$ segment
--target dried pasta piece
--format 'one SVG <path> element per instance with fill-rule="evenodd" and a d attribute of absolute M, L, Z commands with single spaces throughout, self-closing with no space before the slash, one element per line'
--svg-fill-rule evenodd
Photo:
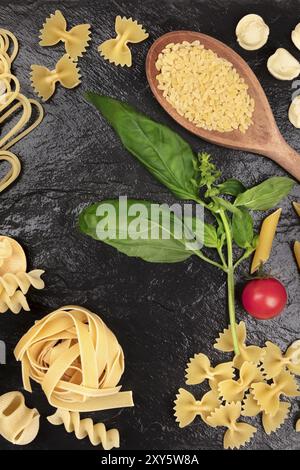
<path fill-rule="evenodd" d="M 223 381 L 218 384 L 218 388 L 220 396 L 221 397 L 228 402 L 235 402 L 242 401 L 244 397 L 245 393 L 249 388 L 252 383 L 256 381 L 258 382 L 264 379 L 263 378 L 259 370 L 255 364 L 248 362 L 244 362 L 241 367 L 240 372 L 240 378 L 237 380 L 228 379 Z"/>
<path fill-rule="evenodd" d="M 300 242 L 295 240 L 293 249 L 294 253 L 297 263 L 299 270 L 300 268 Z"/>
<path fill-rule="evenodd" d="M 234 374 L 233 363 L 229 362 L 220 364 L 215 367 L 212 367 L 209 359 L 205 354 L 200 353 L 194 355 L 194 357 L 190 359 L 190 361 L 187 366 L 186 373 L 186 383 L 189 385 L 199 384 L 208 379 L 211 387 L 212 388 L 221 381 L 228 378 L 232 378 Z"/>
<path fill-rule="evenodd" d="M 283 424 L 287 417 L 290 409 L 290 403 L 286 402 L 280 402 L 279 407 L 277 413 L 273 416 L 264 412 L 263 411 L 262 418 L 262 422 L 265 432 L 269 435 L 273 432 L 274 432 Z"/>
<path fill-rule="evenodd" d="M 283 354 L 278 346 L 271 342 L 267 341 L 266 343 L 265 354 L 262 361 L 262 367 L 267 379 L 271 379 L 278 376 L 281 372 L 287 368 L 289 369 L 289 371 L 297 375 L 300 375 L 300 341 L 297 340 L 288 348 L 285 354 Z"/>
<path fill-rule="evenodd" d="M 55 45 L 61 41 L 64 42 L 66 52 L 71 58 L 75 59 L 82 56 L 88 46 L 89 41 L 91 40 L 90 35 L 91 33 L 90 28 L 90 24 L 84 24 L 78 25 L 67 31 L 67 22 L 60 10 L 56 10 L 54 14 L 51 14 L 49 18 L 47 18 L 40 32 L 41 33 L 40 37 L 41 41 L 38 43 L 42 46 L 51 46 Z"/>
<path fill-rule="evenodd" d="M 265 383 L 256 383 L 252 384 L 253 395 L 255 399 L 258 403 L 261 408 L 265 413 L 270 415 L 271 417 L 275 416 L 279 409 L 280 405 L 280 401 L 279 399 L 281 395 L 290 396 L 300 396 L 300 393 L 298 389 L 298 386 L 293 376 L 287 371 L 283 371 L 274 379 L 274 383 L 270 385 Z"/>
<path fill-rule="evenodd" d="M 245 361 L 250 362 L 254 364 L 258 364 L 262 359 L 264 353 L 264 349 L 254 345 L 246 346 L 246 328 L 245 323 L 241 321 L 239 324 L 236 324 L 236 329 L 238 341 L 239 346 L 240 354 L 234 357 L 233 362 L 234 367 L 240 369 L 242 365 Z M 233 352 L 234 350 L 231 331 L 231 326 L 227 327 L 229 328 L 223 330 L 223 331 L 216 340 L 216 343 L 214 344 L 214 348 L 223 352 Z"/>
<path fill-rule="evenodd" d="M 13 183 L 18 177 L 20 173 L 21 169 L 21 164 L 19 159 L 12 153 L 8 151 L 2 150 L 0 148 L 0 161 L 5 161 L 9 163 L 10 167 L 10 168 L 0 181 L 0 193 Z"/>
<path fill-rule="evenodd" d="M 37 410 L 28 408 L 25 403 L 24 396 L 19 391 L 12 391 L 0 396 L 0 435 L 10 442 L 17 445 L 26 445 L 33 441 L 37 435 L 39 430 L 39 420 L 40 416 Z"/>
<path fill-rule="evenodd" d="M 208 416 L 217 408 L 221 405 L 217 395 L 214 391 L 210 391 L 203 395 L 202 400 L 196 400 L 194 396 L 189 392 L 181 387 L 176 396 L 174 411 L 175 409 L 175 416 L 180 428 L 186 427 L 193 422 L 196 416 L 200 416 L 205 423 L 209 424 L 207 420 Z"/>
<path fill-rule="evenodd" d="M 252 437 L 257 430 L 256 428 L 246 423 L 241 422 L 237 422 L 241 414 L 241 402 L 231 403 L 221 406 L 213 413 L 207 419 L 210 425 L 214 427 L 223 426 L 228 428 L 225 433 L 223 443 L 225 449 L 231 448 L 229 449 L 239 448 L 249 442 Z"/>
<path fill-rule="evenodd" d="M 107 40 L 98 46 L 98 50 L 103 57 L 111 63 L 123 66 L 127 65 L 129 68 L 132 64 L 132 55 L 127 43 L 138 43 L 143 41 L 148 38 L 149 34 L 145 30 L 142 25 L 139 24 L 131 18 L 117 16 L 115 22 L 115 30 L 117 34 L 117 38 Z"/>
<path fill-rule="evenodd" d="M 293 201 L 295 202 L 292 203 L 295 210 L 298 216 L 300 217 L 300 203 L 298 202 Z"/>
<path fill-rule="evenodd" d="M 18 290 L 10 297 L 4 290 L 0 295 L 0 313 L 4 313 L 8 311 L 8 310 L 13 313 L 16 314 L 20 313 L 21 310 L 30 311 L 30 307 L 29 306 L 26 298 L 24 294 L 19 290 Z"/>
<path fill-rule="evenodd" d="M 262 224 L 259 236 L 259 241 L 253 259 L 251 267 L 251 274 L 258 270 L 262 264 L 263 264 L 269 259 L 277 227 L 282 210 L 281 207 L 274 212 L 265 218 Z"/>
<path fill-rule="evenodd" d="M 300 432 L 300 419 L 298 419 L 296 423 L 296 428 L 295 426 L 296 432 Z"/>
<path fill-rule="evenodd" d="M 77 412 L 70 412 L 66 410 L 57 409 L 55 413 L 46 419 L 53 425 L 59 425 L 63 424 L 67 432 L 70 433 L 74 432 L 77 439 L 84 439 L 87 435 L 92 445 L 96 446 L 101 444 L 104 450 L 110 450 L 113 448 L 118 448 L 120 445 L 120 439 L 118 430 L 116 429 L 107 430 L 105 425 L 101 423 L 94 424 L 91 418 L 80 419 L 80 414 Z"/>
<path fill-rule="evenodd" d="M 0 297 L 4 290 L 10 298 L 15 294 L 16 290 L 20 289 L 23 294 L 26 294 L 31 286 L 39 290 L 43 289 L 45 285 L 43 279 L 42 281 L 41 276 L 45 271 L 37 269 L 31 271 L 27 273 L 25 272 L 11 273 L 7 273 L 0 277 Z"/>
<path fill-rule="evenodd" d="M 64 88 L 72 89 L 80 84 L 80 74 L 76 63 L 66 54 L 57 62 L 55 70 L 51 71 L 46 67 L 35 64 L 31 66 L 31 78 L 32 86 L 37 94 L 41 97 L 43 101 L 47 101 L 53 94 L 55 90 L 56 84 L 58 81 Z"/>
<path fill-rule="evenodd" d="M 258 415 L 261 411 L 261 409 L 258 403 L 254 398 L 251 389 L 250 392 L 243 401 L 241 415 L 247 417 L 253 417 Z"/>
<path fill-rule="evenodd" d="M 120 392 L 121 387 L 118 383 L 124 371 L 124 356 L 123 351 L 114 334 L 108 328 L 99 316 L 82 307 L 76 306 L 65 306 L 49 314 L 34 324 L 18 343 L 14 351 L 16 359 L 21 361 L 24 388 L 31 392 L 31 380 L 40 384 L 49 402 L 53 407 L 78 412 L 113 409 L 133 406 L 132 392 Z"/>

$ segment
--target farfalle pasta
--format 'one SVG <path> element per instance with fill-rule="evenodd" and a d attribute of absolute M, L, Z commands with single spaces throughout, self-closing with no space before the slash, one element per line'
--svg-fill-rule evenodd
<path fill-rule="evenodd" d="M 201 400 L 196 400 L 192 394 L 186 390 L 182 388 L 180 388 L 176 397 L 174 411 L 175 409 L 175 416 L 180 428 L 182 428 L 192 423 L 196 416 L 200 416 L 203 421 L 207 423 L 207 418 L 215 409 L 219 407 L 221 403 L 216 392 L 212 390 L 208 392 L 203 396 Z"/>
<path fill-rule="evenodd" d="M 138 43 L 143 41 L 149 37 L 148 33 L 144 30 L 143 26 L 139 24 L 131 18 L 117 16 L 115 20 L 115 30 L 117 34 L 117 38 L 107 40 L 98 46 L 98 50 L 103 57 L 110 62 L 116 65 L 126 66 L 130 67 L 132 64 L 132 55 L 127 43 Z"/>
<path fill-rule="evenodd" d="M 40 416 L 37 410 L 28 408 L 25 403 L 24 396 L 19 391 L 13 391 L 0 396 L 0 435 L 11 443 L 18 445 L 26 445 L 33 441 L 37 435 L 39 430 L 39 420 Z"/>
<path fill-rule="evenodd" d="M 0 181 L 0 193 L 8 188 L 19 176 L 21 169 L 21 163 L 17 156 L 9 150 L 12 146 L 32 131 L 41 123 L 44 114 L 42 106 L 36 101 L 28 98 L 21 93 L 18 79 L 12 72 L 11 67 L 19 48 L 17 38 L 9 31 L 4 29 L 0 29 L 0 125 L 1 127 L 13 118 L 18 117 L 10 127 L 8 123 L 8 130 L 2 131 L 0 141 L 0 161 L 6 161 L 9 165 L 9 169 L 6 174 Z M 29 125 L 34 107 L 37 112 L 35 119 Z"/>
<path fill-rule="evenodd" d="M 288 370 L 296 375 L 300 375 L 300 340 L 294 341 L 283 355 L 279 347 L 275 344 L 271 342 L 267 341 L 266 343 L 265 352 L 264 356 L 262 360 L 262 366 L 264 373 L 268 379 L 272 379 L 278 376 L 281 372 L 287 368 Z"/>
<path fill-rule="evenodd" d="M 223 381 L 218 384 L 219 393 L 222 398 L 228 402 L 235 402 L 242 401 L 244 397 L 245 393 L 249 388 L 253 382 L 258 382 L 263 380 L 261 373 L 255 364 L 248 362 L 244 362 L 241 367 L 239 376 L 240 375 L 238 380 L 228 379 Z"/>
<path fill-rule="evenodd" d="M 107 430 L 105 425 L 102 423 L 98 423 L 94 424 L 91 418 L 80 419 L 80 414 L 77 412 L 70 412 L 66 410 L 58 409 L 52 416 L 48 416 L 47 419 L 52 425 L 64 425 L 65 429 L 68 433 L 74 432 L 77 439 L 83 439 L 88 437 L 92 445 L 96 446 L 100 444 L 106 450 L 110 450 L 113 448 L 118 448 L 120 444 L 119 430 L 115 429 Z"/>
<path fill-rule="evenodd" d="M 233 362 L 234 367 L 240 368 L 245 361 L 251 362 L 257 364 L 261 361 L 264 354 L 264 349 L 254 345 L 246 346 L 246 328 L 245 323 L 241 321 L 240 323 L 236 325 L 236 329 L 238 340 L 240 354 L 234 357 Z M 223 352 L 233 352 L 234 350 L 230 325 L 228 328 L 223 330 L 223 331 L 216 340 L 214 347 L 216 349 Z"/>
<path fill-rule="evenodd" d="M 263 427 L 266 433 L 266 434 L 270 435 L 273 431 L 274 432 L 283 424 L 287 417 L 290 409 L 290 404 L 287 402 L 281 402 L 280 401 L 279 406 L 277 411 L 273 416 L 264 412 L 262 414 L 262 421 Z"/>
<path fill-rule="evenodd" d="M 91 31 L 90 30 L 90 24 L 80 24 L 67 31 L 67 22 L 61 11 L 57 10 L 46 19 L 40 32 L 40 40 L 39 44 L 42 46 L 51 46 L 55 45 L 61 41 L 64 42 L 66 52 L 71 58 L 76 59 L 82 56 L 89 44 Z"/>
<path fill-rule="evenodd" d="M 243 422 L 237 422 L 241 415 L 241 401 L 236 403 L 229 403 L 225 405 L 221 405 L 220 408 L 216 409 L 214 413 L 210 416 L 207 419 L 210 425 L 214 427 L 218 426 L 227 427 L 223 440 L 225 449 L 231 449 L 238 448 L 243 445 L 251 439 L 257 430 L 255 427 Z"/>
<path fill-rule="evenodd" d="M 17 314 L 22 309 L 29 311 L 30 309 L 26 298 L 29 288 L 32 287 L 39 290 L 44 288 L 44 281 L 40 278 L 45 271 L 38 269 L 36 269 L 26 273 L 27 263 L 24 251 L 20 244 L 10 237 L 0 236 L 0 313 L 3 313 L 9 310 L 13 313 Z"/>
<path fill-rule="evenodd" d="M 220 364 L 215 367 L 212 367 L 209 359 L 205 354 L 199 353 L 201 354 L 195 354 L 193 358 L 191 358 L 187 366 L 186 373 L 186 383 L 189 385 L 199 384 L 208 379 L 211 387 L 216 386 L 219 382 L 229 378 L 232 378 L 234 374 L 233 364 L 232 362 L 224 363 Z"/>
<path fill-rule="evenodd" d="M 80 84 L 80 74 L 76 63 L 66 54 L 57 62 L 55 69 L 51 71 L 47 67 L 35 64 L 31 66 L 31 80 L 32 86 L 37 94 L 38 94 L 43 101 L 47 101 L 53 94 L 55 90 L 57 81 L 64 87 L 70 89 L 74 88 Z"/>

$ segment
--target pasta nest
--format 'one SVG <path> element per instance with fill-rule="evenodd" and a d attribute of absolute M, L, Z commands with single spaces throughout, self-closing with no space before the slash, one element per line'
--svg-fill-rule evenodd
<path fill-rule="evenodd" d="M 16 359 L 21 361 L 24 388 L 31 392 L 30 379 L 40 384 L 50 404 L 56 408 L 72 411 L 94 411 L 133 406 L 132 392 L 120 392 L 121 387 L 118 383 L 124 371 L 124 356 L 123 351 L 116 337 L 100 318 L 95 314 L 84 308 L 76 306 L 65 306 L 49 314 L 35 323 L 25 335 L 21 338 L 14 351 Z"/>

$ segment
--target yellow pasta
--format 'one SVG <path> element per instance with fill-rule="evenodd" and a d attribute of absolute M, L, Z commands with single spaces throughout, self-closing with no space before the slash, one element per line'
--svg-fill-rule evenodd
<path fill-rule="evenodd" d="M 5 236 L 0 236 L 0 313 L 3 313 L 9 310 L 13 313 L 18 314 L 22 308 L 28 312 L 30 309 L 25 296 L 31 286 L 37 289 L 44 289 L 44 282 L 41 278 L 41 275 L 45 272 L 42 270 L 33 270 L 27 273 L 26 271 L 27 265 L 26 257 L 22 247 L 13 239 Z"/>
<path fill-rule="evenodd" d="M 0 435 L 10 442 L 17 445 L 26 445 L 33 441 L 37 435 L 39 430 L 39 421 L 40 415 L 36 409 L 29 409 L 25 404 L 24 396 L 19 391 L 12 391 L 0 396 Z"/>
<path fill-rule="evenodd" d="M 287 417 L 289 412 L 290 406 L 291 405 L 287 402 L 281 402 L 280 401 L 278 410 L 274 416 L 272 416 L 263 412 L 262 417 L 262 421 L 263 427 L 266 433 L 269 435 L 273 432 L 274 432 L 283 424 Z"/>
<path fill-rule="evenodd" d="M 282 354 L 280 348 L 272 342 L 266 342 L 265 354 L 262 361 L 262 367 L 267 379 L 271 379 L 277 377 L 281 372 L 287 368 L 289 371 L 297 375 L 300 375 L 300 340 L 297 340 L 288 348 L 285 354 Z"/>
<path fill-rule="evenodd" d="M 66 54 L 57 62 L 55 70 L 50 71 L 47 67 L 34 64 L 31 67 L 31 80 L 32 86 L 37 94 L 38 94 L 43 101 L 47 101 L 53 94 L 55 90 L 57 81 L 65 88 L 72 89 L 80 84 L 80 74 L 76 63 Z"/>
<path fill-rule="evenodd" d="M 242 406 L 242 410 L 241 414 L 242 416 L 251 417 L 257 416 L 261 411 L 261 409 L 257 402 L 254 398 L 251 389 L 250 392 L 243 401 Z"/>
<path fill-rule="evenodd" d="M 299 270 L 300 268 L 300 243 L 299 241 L 295 241 L 294 244 L 294 248 L 293 246 L 294 253 L 297 263 Z"/>
<path fill-rule="evenodd" d="M 219 383 L 218 386 L 220 397 L 229 402 L 235 402 L 243 400 L 245 393 L 253 382 L 258 382 L 264 380 L 260 372 L 255 364 L 248 362 L 244 362 L 241 367 L 240 372 L 240 376 L 238 380 L 227 379 Z"/>
<path fill-rule="evenodd" d="M 124 357 L 122 349 L 115 336 L 97 315 L 82 307 L 74 306 L 65 306 L 51 313 L 35 323 L 25 335 L 21 338 L 14 351 L 16 359 L 21 361 L 24 389 L 31 392 L 31 380 L 40 384 L 49 402 L 53 407 L 76 412 L 103 410 L 133 406 L 132 392 L 120 392 L 121 387 L 118 383 L 124 371 Z"/>
<path fill-rule="evenodd" d="M 272 246 L 282 209 L 280 208 L 274 212 L 264 219 L 260 232 L 258 245 L 255 252 L 251 267 L 251 274 L 258 270 L 269 258 L 271 252 Z"/>
<path fill-rule="evenodd" d="M 253 395 L 255 399 L 258 403 L 260 407 L 264 412 L 272 417 L 274 417 L 279 410 L 280 406 L 280 401 L 279 399 L 281 395 L 290 396 L 288 397 L 300 396 L 297 384 L 293 376 L 287 371 L 283 371 L 274 379 L 274 383 L 270 385 L 265 383 L 256 383 L 252 384 Z"/>
<path fill-rule="evenodd" d="M 148 33 L 144 30 L 143 26 L 134 21 L 130 17 L 129 19 L 125 17 L 117 16 L 115 20 L 115 30 L 117 34 L 117 38 L 107 40 L 98 46 L 98 50 L 103 57 L 116 65 L 126 66 L 130 67 L 132 64 L 132 55 L 127 43 L 138 43 L 143 41 L 149 37 Z"/>
<path fill-rule="evenodd" d="M 298 216 L 300 217 L 300 203 L 298 202 L 293 202 L 293 206 Z"/>
<path fill-rule="evenodd" d="M 42 46 L 51 46 L 55 45 L 61 41 L 64 42 L 66 52 L 71 58 L 75 59 L 82 56 L 88 46 L 89 41 L 91 40 L 90 36 L 91 32 L 90 29 L 90 24 L 83 24 L 75 26 L 69 31 L 67 31 L 67 23 L 62 13 L 57 9 L 54 14 L 51 14 L 49 18 L 47 18 L 40 32 L 41 33 L 40 37 L 41 41 L 38 43 Z"/>
<path fill-rule="evenodd" d="M 228 378 L 232 378 L 234 374 L 233 363 L 229 362 L 220 364 L 215 367 L 211 367 L 210 360 L 206 355 L 200 353 L 194 355 L 194 357 L 190 359 L 190 361 L 187 366 L 186 373 L 186 383 L 189 385 L 199 384 L 208 379 L 211 387 L 218 384 L 219 382 Z"/>
<path fill-rule="evenodd" d="M 296 423 L 296 432 L 300 432 L 300 419 L 298 419 Z"/>
<path fill-rule="evenodd" d="M 21 169 L 21 165 L 17 156 L 8 150 L 17 142 L 28 134 L 36 127 L 40 124 L 43 118 L 43 108 L 36 100 L 29 99 L 20 93 L 20 85 L 18 80 L 11 70 L 12 64 L 18 52 L 18 42 L 15 36 L 11 32 L 4 29 L 0 29 L 0 126 L 2 126 L 21 111 L 21 114 L 16 122 L 7 132 L 3 132 L 0 141 L 0 161 L 6 161 L 10 167 L 6 175 L 0 181 L 0 193 L 8 188 L 19 176 Z M 32 116 L 33 107 L 37 109 L 37 115 L 32 124 L 29 124 Z"/>
<path fill-rule="evenodd" d="M 233 362 L 234 367 L 240 369 L 242 365 L 245 361 L 250 362 L 257 364 L 261 361 L 264 354 L 264 349 L 254 345 L 246 346 L 246 327 L 244 322 L 240 322 L 236 327 L 237 334 L 240 353 L 239 355 L 234 357 Z M 233 352 L 234 350 L 231 331 L 231 327 L 228 328 L 223 330 L 223 331 L 216 340 L 216 343 L 214 344 L 214 348 L 220 351 L 227 352 Z"/>
<path fill-rule="evenodd" d="M 224 436 L 224 448 L 226 449 L 231 448 L 229 449 L 239 448 L 249 442 L 257 430 L 256 428 L 246 423 L 241 422 L 237 422 L 241 414 L 241 402 L 223 405 L 214 412 L 207 419 L 210 425 L 214 427 L 219 426 L 223 426 L 228 428 Z"/>
<path fill-rule="evenodd" d="M 217 395 L 214 391 L 210 391 L 203 395 L 202 400 L 196 400 L 192 394 L 184 389 L 180 388 L 176 397 L 174 411 L 175 409 L 175 416 L 180 428 L 182 428 L 188 425 L 193 422 L 196 416 L 200 416 L 205 423 L 209 424 L 207 420 L 208 416 L 217 408 L 221 405 Z"/>
<path fill-rule="evenodd" d="M 113 448 L 118 448 L 120 444 L 120 440 L 119 433 L 117 429 L 106 430 L 105 424 L 101 423 L 94 424 L 91 418 L 80 419 L 80 414 L 77 412 L 70 412 L 66 410 L 58 409 L 57 410 L 54 415 L 47 417 L 47 420 L 54 425 L 59 425 L 63 424 L 67 432 L 70 433 L 74 432 L 77 439 L 84 439 L 87 435 L 92 445 L 96 446 L 100 444 L 106 450 L 110 450 Z"/>

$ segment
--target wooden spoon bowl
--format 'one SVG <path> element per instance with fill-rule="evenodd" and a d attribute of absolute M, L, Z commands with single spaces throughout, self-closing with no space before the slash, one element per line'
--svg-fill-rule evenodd
<path fill-rule="evenodd" d="M 164 109 L 182 126 L 196 135 L 212 143 L 229 148 L 248 151 L 269 157 L 300 181 L 300 155 L 286 143 L 277 126 L 270 106 L 266 96 L 257 78 L 249 66 L 237 53 L 220 41 L 201 33 L 189 31 L 175 31 L 166 34 L 157 39 L 149 50 L 146 61 L 146 72 L 148 81 L 153 94 Z M 198 39 L 204 47 L 213 51 L 233 64 L 240 76 L 244 78 L 249 87 L 248 92 L 255 101 L 255 109 L 252 117 L 253 123 L 244 134 L 237 130 L 222 133 L 217 131 L 210 131 L 198 127 L 179 114 L 164 97 L 162 91 L 158 89 L 158 82 L 156 78 L 158 72 L 155 66 L 159 53 L 170 43 L 180 43 L 184 41 L 192 42 Z"/>

